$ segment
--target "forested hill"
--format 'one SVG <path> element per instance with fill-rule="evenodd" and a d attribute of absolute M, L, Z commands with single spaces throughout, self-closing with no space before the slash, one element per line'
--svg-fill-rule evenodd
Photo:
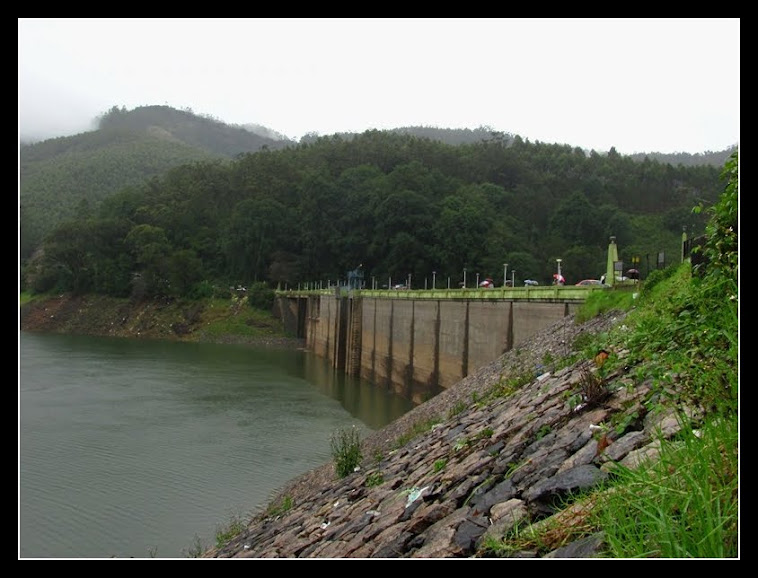
<path fill-rule="evenodd" d="M 142 184 L 153 177 L 164 174 L 171 168 L 199 161 L 228 160 L 239 154 L 253 152 L 266 148 L 277 149 L 294 143 L 262 136 L 240 127 L 233 127 L 215 120 L 165 106 L 146 106 L 129 111 L 115 107 L 97 120 L 97 130 L 21 146 L 19 153 L 21 224 L 21 256 L 26 257 L 49 231 L 66 220 L 98 206 L 101 201 L 118 191 Z"/>
<path fill-rule="evenodd" d="M 496 141 L 510 146 L 518 139 L 526 138 L 515 134 L 500 132 L 486 126 L 480 126 L 475 129 L 443 128 L 424 126 L 406 126 L 387 131 L 399 134 L 405 134 L 441 142 L 451 145 L 473 144 L 479 142 L 487 142 Z M 723 167 L 729 157 L 737 148 L 737 144 L 722 151 L 706 151 L 702 153 L 670 153 L 650 152 L 627 155 L 630 159 L 637 161 L 652 160 L 665 164 L 689 166 L 707 165 L 717 167 Z M 309 134 L 300 139 L 300 143 L 313 143 L 320 137 L 316 134 Z M 338 133 L 339 138 L 347 140 L 357 137 L 360 133 Z M 610 151 L 595 151 L 599 154 L 606 154 Z M 585 149 L 586 154 L 593 152 Z"/>
<path fill-rule="evenodd" d="M 93 121 L 97 130 L 20 146 L 20 253 L 22 260 L 28 258 L 46 235 L 62 222 L 97 208 L 104 199 L 129 187 L 139 186 L 177 166 L 211 160 L 228 161 L 240 155 L 265 150 L 279 150 L 300 145 L 312 145 L 322 139 L 338 139 L 346 143 L 359 138 L 361 134 L 349 133 L 321 137 L 315 134 L 306 135 L 298 142 L 288 139 L 273 129 L 253 124 L 232 126 L 206 115 L 198 115 L 189 110 L 178 110 L 168 106 L 143 106 L 130 110 L 114 107 Z M 522 142 L 521 137 L 496 131 L 488 127 L 466 129 L 408 126 L 385 131 L 390 134 L 410 136 L 454 146 L 488 143 L 509 146 Z M 730 151 L 698 155 L 678 155 L 667 161 L 673 164 L 722 166 Z M 659 153 L 651 153 L 646 160 L 659 160 Z M 642 162 L 647 157 L 638 155 L 633 158 Z M 595 151 L 583 151 L 587 156 Z"/>
<path fill-rule="evenodd" d="M 264 148 L 277 149 L 297 143 L 286 139 L 276 139 L 258 133 L 241 126 L 230 125 L 208 116 L 197 115 L 188 110 L 179 110 L 166 106 L 144 106 L 130 111 L 114 107 L 99 120 L 99 130 L 105 130 L 117 128 L 143 132 L 156 128 L 183 143 L 211 153 L 228 157 L 233 157 L 239 154 L 253 152 Z"/>
<path fill-rule="evenodd" d="M 443 128 L 423 126 L 409 126 L 387 130 L 386 132 L 423 138 L 455 146 L 465 144 L 473 144 L 479 142 L 498 141 L 505 144 L 510 144 L 515 139 L 514 135 L 499 132 L 489 127 L 479 127 L 475 129 L 462 128 Z M 311 144 L 321 138 L 317 133 L 309 133 L 300 139 L 300 144 Z M 350 140 L 358 137 L 362 133 L 338 133 L 335 135 L 344 140 Z"/>
<path fill-rule="evenodd" d="M 642 153 L 629 155 L 630 158 L 637 161 L 643 161 L 647 158 L 651 160 L 655 160 L 659 162 L 676 166 L 680 165 L 687 166 L 707 165 L 719 167 L 723 166 L 734 151 L 737 150 L 737 144 L 722 151 L 713 152 L 709 151 L 695 154 L 685 153 Z"/>
<path fill-rule="evenodd" d="M 147 182 L 119 192 L 52 232 L 38 258 L 24 264 L 23 285 L 35 291 L 97 292 L 119 296 L 148 297 L 205 295 L 237 285 L 265 282 L 270 286 L 336 282 L 361 264 L 368 284 L 386 285 L 411 279 L 414 289 L 436 281 L 457 286 L 466 268 L 470 286 L 478 276 L 502 280 L 505 262 L 518 282 L 529 279 L 548 284 L 559 257 L 569 283 L 600 276 L 605 270 L 609 237 L 616 236 L 621 260 L 630 265 L 636 257 L 644 274 L 659 266 L 658 256 L 665 255 L 666 266 L 681 258 L 682 230 L 695 234 L 704 230 L 703 214 L 693 213 L 695 205 L 714 203 L 723 188 L 719 168 L 709 166 L 677 167 L 648 159 L 638 162 L 614 152 L 588 153 L 576 147 L 529 142 L 518 137 L 455 145 L 391 131 L 369 131 L 347 140 L 335 135 L 277 150 L 266 149 L 229 160 L 185 164 Z"/>

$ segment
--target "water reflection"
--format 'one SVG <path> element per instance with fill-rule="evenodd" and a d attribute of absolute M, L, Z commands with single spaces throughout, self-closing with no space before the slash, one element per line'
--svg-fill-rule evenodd
<path fill-rule="evenodd" d="M 411 410 L 416 404 L 410 399 L 399 395 L 385 388 L 373 384 L 365 380 L 347 375 L 342 371 L 332 367 L 329 361 L 310 352 L 306 352 L 303 358 L 305 379 L 314 386 L 322 393 L 338 400 L 348 412 L 372 429 L 380 429 Z"/>

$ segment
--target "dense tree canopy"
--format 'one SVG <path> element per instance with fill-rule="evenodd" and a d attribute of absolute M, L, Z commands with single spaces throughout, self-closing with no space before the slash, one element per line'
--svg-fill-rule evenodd
<path fill-rule="evenodd" d="M 268 282 L 271 286 L 344 280 L 347 272 L 362 264 L 365 277 L 383 285 L 391 278 L 420 287 L 449 278 L 457 287 L 465 267 L 470 275 L 502 280 L 504 262 L 517 271 L 516 282 L 529 278 L 548 284 L 559 257 L 568 282 L 597 277 L 604 271 L 609 236 L 616 236 L 622 261 L 639 256 L 643 269 L 657 266 L 656 256 L 663 251 L 668 265 L 679 258 L 682 228 L 696 235 L 704 230 L 704 217 L 691 210 L 696 204 L 713 205 L 723 188 L 719 167 L 670 165 L 647 159 L 641 162 L 616 154 L 587 154 L 576 148 L 505 138 L 453 145 L 401 133 L 370 131 L 347 140 L 338 136 L 316 138 L 295 146 L 246 154 L 229 161 L 200 161 L 181 166 L 142 184 L 130 186 L 89 209 L 89 216 L 72 219 L 49 235 L 37 257 L 26 266 L 24 281 L 31 290 L 94 291 L 116 295 L 173 296 L 200 294 L 199 288 Z"/>

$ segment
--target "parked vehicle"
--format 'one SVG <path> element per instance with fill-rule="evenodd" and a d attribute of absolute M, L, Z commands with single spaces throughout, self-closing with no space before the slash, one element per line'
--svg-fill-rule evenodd
<path fill-rule="evenodd" d="M 524 285 L 527 286 L 538 286 L 539 284 L 536 280 L 528 279 L 527 278 L 524 282 Z"/>
<path fill-rule="evenodd" d="M 601 286 L 605 284 L 601 281 L 596 279 L 586 279 L 580 281 L 575 284 L 577 286 L 591 286 L 596 285 Z"/>

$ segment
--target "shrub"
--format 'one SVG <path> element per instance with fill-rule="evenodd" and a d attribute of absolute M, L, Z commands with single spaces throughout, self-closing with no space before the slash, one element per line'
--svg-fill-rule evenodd
<path fill-rule="evenodd" d="M 248 304 L 255 309 L 266 310 L 271 310 L 275 300 L 275 291 L 267 286 L 267 284 L 262 282 L 252 284 L 248 289 L 247 294 Z"/>

